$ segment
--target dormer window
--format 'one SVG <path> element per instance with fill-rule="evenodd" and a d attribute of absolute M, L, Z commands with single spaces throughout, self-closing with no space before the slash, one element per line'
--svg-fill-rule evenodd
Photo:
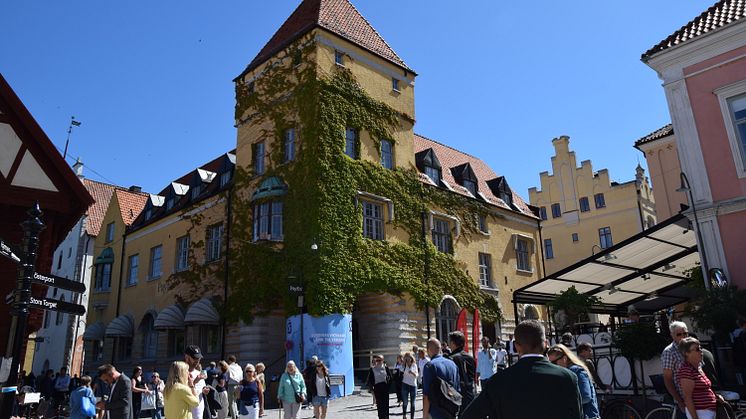
<path fill-rule="evenodd" d="M 145 214 L 144 216 L 145 220 L 150 220 L 148 219 L 152 218 L 152 210 L 153 209 L 149 208 L 145 210 Z"/>
<path fill-rule="evenodd" d="M 478 188 L 477 184 L 478 180 L 469 162 L 457 166 L 450 169 L 455 181 L 468 190 L 473 197 L 477 197 Z"/>
<path fill-rule="evenodd" d="M 463 185 L 473 196 L 477 196 L 477 187 L 476 182 L 469 180 L 463 180 Z"/>
<path fill-rule="evenodd" d="M 504 176 L 500 176 L 498 177 L 487 181 L 487 185 L 495 196 L 496 196 L 512 209 L 517 209 L 514 205 L 513 198 L 513 193 Z M 546 208 L 541 206 L 540 211 L 540 216 L 544 221 L 546 218 Z"/>
<path fill-rule="evenodd" d="M 230 182 L 231 178 L 231 172 L 229 171 L 225 171 L 227 172 L 222 173 L 220 177 L 220 187 L 222 188 L 224 187 Z"/>
<path fill-rule="evenodd" d="M 433 149 L 430 148 L 419 152 L 415 156 L 415 163 L 418 170 L 428 176 L 433 183 L 437 186 L 441 186 L 441 174 L 442 167 Z"/>
<path fill-rule="evenodd" d="M 440 183 L 440 170 L 437 169 L 431 166 L 425 166 L 425 174 L 437 185 L 441 184 Z"/>
<path fill-rule="evenodd" d="M 197 199 L 200 195 L 202 191 L 203 187 L 202 185 L 196 185 L 191 187 L 191 198 L 193 201 Z"/>
<path fill-rule="evenodd" d="M 170 196 L 166 201 L 166 210 L 169 210 L 173 208 L 175 201 L 174 197 L 172 196 Z"/>

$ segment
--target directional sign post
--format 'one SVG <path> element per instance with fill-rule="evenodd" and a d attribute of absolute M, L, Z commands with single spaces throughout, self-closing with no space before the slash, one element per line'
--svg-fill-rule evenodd
<path fill-rule="evenodd" d="M 79 293 L 84 293 L 86 289 L 85 284 L 67 279 L 65 278 L 49 274 L 41 274 L 35 271 L 32 278 L 32 282 L 35 283 L 59 288 Z"/>
<path fill-rule="evenodd" d="M 29 302 L 29 306 L 35 308 L 39 308 L 44 310 L 60 312 L 76 315 L 84 315 L 86 311 L 85 307 L 81 305 L 48 298 L 37 298 L 32 296 Z"/>

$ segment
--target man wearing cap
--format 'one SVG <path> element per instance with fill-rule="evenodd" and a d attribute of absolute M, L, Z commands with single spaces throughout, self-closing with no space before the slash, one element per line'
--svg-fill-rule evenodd
<path fill-rule="evenodd" d="M 185 348 L 184 356 L 184 360 L 189 367 L 190 380 L 199 396 L 199 402 L 198 406 L 192 409 L 192 419 L 203 419 L 204 407 L 204 395 L 208 393 L 209 389 L 205 384 L 205 376 L 200 370 L 196 368 L 203 356 L 199 347 L 195 345 L 190 345 Z"/>

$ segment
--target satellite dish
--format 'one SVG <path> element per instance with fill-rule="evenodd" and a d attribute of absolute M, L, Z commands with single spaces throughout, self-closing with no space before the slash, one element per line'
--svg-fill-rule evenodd
<path fill-rule="evenodd" d="M 728 281 L 726 276 L 722 269 L 718 268 L 713 268 L 709 270 L 709 277 L 712 287 L 717 288 L 724 288 L 728 286 Z"/>

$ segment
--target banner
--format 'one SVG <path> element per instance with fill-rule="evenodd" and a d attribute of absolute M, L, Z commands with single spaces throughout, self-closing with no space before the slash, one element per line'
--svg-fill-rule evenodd
<path fill-rule="evenodd" d="M 475 366 L 477 363 L 477 353 L 480 348 L 480 313 L 478 309 L 475 309 L 474 311 L 472 327 L 472 353 L 475 360 Z"/>
<path fill-rule="evenodd" d="M 463 308 L 457 316 L 456 325 L 456 329 L 462 332 L 465 338 L 465 342 L 463 350 L 467 352 L 469 351 L 469 333 L 467 325 L 467 310 Z"/>
<path fill-rule="evenodd" d="M 350 314 L 337 314 L 319 317 L 315 317 L 304 313 L 303 322 L 304 360 L 309 361 L 314 354 L 326 365 L 332 378 L 331 397 L 334 398 L 352 394 L 354 387 L 354 378 L 352 344 L 352 319 Z M 288 318 L 286 324 L 286 357 L 287 361 L 293 360 L 301 371 L 306 367 L 300 364 L 301 321 L 300 314 Z M 340 376 L 344 376 L 344 384 Z"/>

